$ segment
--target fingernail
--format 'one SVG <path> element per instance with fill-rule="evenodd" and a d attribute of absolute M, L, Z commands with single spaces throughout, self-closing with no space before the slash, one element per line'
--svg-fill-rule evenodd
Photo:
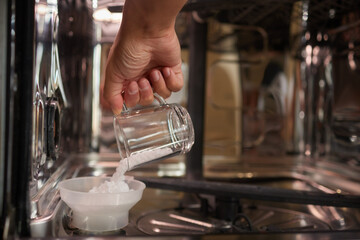
<path fill-rule="evenodd" d="M 117 109 L 112 107 L 113 108 L 111 108 L 114 115 L 119 115 L 120 114 L 122 110 L 121 109 Z"/>
<path fill-rule="evenodd" d="M 170 69 L 168 68 L 164 68 L 163 71 L 164 78 L 165 77 L 167 77 L 165 78 L 170 77 Z"/>
<path fill-rule="evenodd" d="M 147 80 L 143 79 L 145 80 L 140 80 L 138 83 L 140 90 L 140 91 L 144 91 L 148 89 L 150 86 Z"/>
<path fill-rule="evenodd" d="M 157 71 L 153 71 L 151 74 L 151 76 L 152 80 L 156 82 L 159 81 L 160 77 L 160 73 Z"/>

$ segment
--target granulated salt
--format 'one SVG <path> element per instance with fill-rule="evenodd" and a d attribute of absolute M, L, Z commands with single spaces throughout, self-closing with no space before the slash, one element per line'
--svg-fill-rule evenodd
<path fill-rule="evenodd" d="M 124 159 L 120 161 L 119 165 L 116 170 L 116 171 L 111 178 L 110 181 L 106 181 L 99 186 L 98 187 L 94 187 L 88 192 L 93 193 L 115 193 L 128 192 L 132 190 L 129 187 L 125 180 L 125 175 L 124 175 L 127 170 L 128 166 L 126 159 Z"/>
<path fill-rule="evenodd" d="M 124 180 L 112 181 L 106 181 L 99 186 L 97 187 L 92 188 L 89 192 L 92 193 L 116 193 L 127 192 L 131 191 L 131 190 L 128 185 Z"/>
<path fill-rule="evenodd" d="M 162 149 L 156 149 L 148 151 L 141 152 L 130 156 L 131 157 L 127 158 L 128 164 L 128 169 L 130 170 L 143 164 L 150 162 L 154 160 L 160 159 L 168 156 L 172 154 L 173 152 L 174 151 L 170 148 L 164 148 Z"/>
<path fill-rule="evenodd" d="M 165 148 L 163 149 L 159 149 L 147 151 L 133 155 L 120 161 L 119 165 L 116 169 L 116 171 L 111 178 L 110 181 L 106 181 L 97 187 L 94 187 L 88 192 L 93 193 L 118 193 L 132 191 L 129 187 L 125 180 L 125 172 L 134 168 L 138 166 L 154 160 L 166 157 L 172 154 L 173 152 L 171 148 Z"/>

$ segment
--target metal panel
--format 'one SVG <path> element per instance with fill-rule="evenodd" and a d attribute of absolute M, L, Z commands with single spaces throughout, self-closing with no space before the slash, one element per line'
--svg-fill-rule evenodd
<path fill-rule="evenodd" d="M 1 1 L 0 4 L 0 52 L 3 54 L 0 54 L 0 216 L 4 216 L 3 210 L 4 211 L 3 207 L 5 195 L 4 193 L 5 189 L 5 165 L 6 157 L 5 153 L 6 145 L 6 134 L 5 136 L 6 128 L 6 92 L 8 80 L 7 79 L 7 66 L 8 58 L 7 60 L 8 30 L 8 1 Z"/>

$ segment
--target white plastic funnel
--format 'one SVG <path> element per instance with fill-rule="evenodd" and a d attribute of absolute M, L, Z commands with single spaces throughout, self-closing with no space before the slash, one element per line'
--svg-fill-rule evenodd
<path fill-rule="evenodd" d="M 90 189 L 101 184 L 105 181 L 109 181 L 111 177 L 82 177 L 65 180 L 59 183 L 60 195 L 63 201 L 73 210 L 72 223 L 77 228 L 88 231 L 111 231 L 123 228 L 128 224 L 128 218 L 129 210 L 141 199 L 145 184 L 130 177 L 126 176 L 125 180 L 133 191 L 118 193 L 89 193 Z"/>

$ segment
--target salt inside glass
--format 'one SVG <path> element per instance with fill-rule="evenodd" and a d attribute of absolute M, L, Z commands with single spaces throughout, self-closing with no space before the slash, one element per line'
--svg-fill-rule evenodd
<path fill-rule="evenodd" d="M 160 160 L 189 152 L 194 142 L 194 131 L 192 122 L 189 114 L 185 108 L 178 104 L 167 104 L 161 96 L 154 94 L 155 99 L 160 103 L 160 106 L 152 106 L 139 109 L 128 110 L 125 105 L 122 113 L 114 117 L 114 129 L 118 147 L 121 159 L 127 163 L 127 171 L 131 170 L 139 166 L 156 160 Z"/>

